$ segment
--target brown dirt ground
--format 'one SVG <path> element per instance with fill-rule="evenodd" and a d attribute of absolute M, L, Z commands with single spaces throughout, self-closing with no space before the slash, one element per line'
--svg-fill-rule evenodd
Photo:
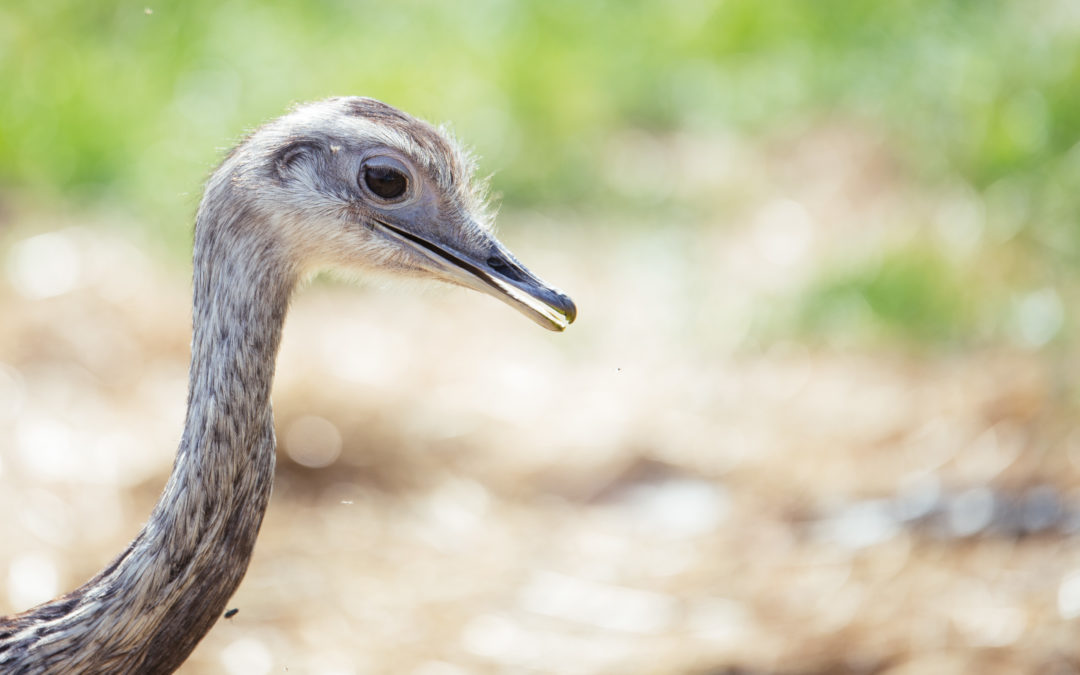
<path fill-rule="evenodd" d="M 758 309 L 801 283 L 824 250 L 843 256 L 855 237 L 870 247 L 895 236 L 882 218 L 898 195 L 836 186 L 875 179 L 873 170 L 842 175 L 798 166 L 798 152 L 784 165 L 801 175 L 826 175 L 790 200 L 762 197 L 732 227 L 618 229 L 618 223 L 574 230 L 572 220 L 511 213 L 508 244 L 542 275 L 572 292 L 582 313 L 567 334 L 548 334 L 495 302 L 461 291 L 414 292 L 319 283 L 298 295 L 286 329 L 275 392 L 280 448 L 276 489 L 248 575 L 231 604 L 240 612 L 214 626 L 182 673 L 779 673 L 1063 673 L 1080 671 L 1080 551 L 1072 511 L 1080 484 L 1080 439 L 1065 391 L 1069 376 L 1043 355 L 1006 346 L 946 353 L 754 339 Z M 67 228 L 30 250 L 13 243 L 0 294 L 0 511 L 0 614 L 85 581 L 134 536 L 165 482 L 182 421 L 188 336 L 187 285 L 130 243 L 96 230 Z M 34 291 L 36 261 L 57 252 L 78 270 L 63 286 Z M 839 193 L 863 196 L 845 205 L 866 227 L 828 231 L 823 207 Z"/>

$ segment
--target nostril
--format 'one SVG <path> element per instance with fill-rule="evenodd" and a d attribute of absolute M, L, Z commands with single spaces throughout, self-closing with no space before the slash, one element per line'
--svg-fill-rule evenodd
<path fill-rule="evenodd" d="M 492 271 L 511 281 L 522 281 L 523 279 L 520 269 L 508 262 L 506 259 L 499 256 L 491 256 L 486 261 L 488 268 Z"/>

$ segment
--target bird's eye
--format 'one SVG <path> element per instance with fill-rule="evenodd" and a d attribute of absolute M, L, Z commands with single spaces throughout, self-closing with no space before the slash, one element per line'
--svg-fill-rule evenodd
<path fill-rule="evenodd" d="M 393 168 L 385 166 L 367 166 L 363 172 L 363 180 L 366 186 L 374 195 L 387 200 L 394 200 L 405 194 L 408 186 L 408 181 L 405 174 Z"/>

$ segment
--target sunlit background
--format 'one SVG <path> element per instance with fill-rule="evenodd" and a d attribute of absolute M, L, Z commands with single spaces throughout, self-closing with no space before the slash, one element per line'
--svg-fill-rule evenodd
<path fill-rule="evenodd" d="M 203 181 L 232 143 L 297 102 L 338 94 L 370 95 L 450 127 L 478 153 L 500 199 L 499 234 L 528 266 L 575 297 L 581 317 L 564 335 L 549 334 L 497 302 L 459 290 L 388 289 L 320 281 L 297 297 L 286 330 L 275 391 L 279 461 L 276 489 L 248 575 L 230 605 L 240 612 L 214 626 L 182 673 L 741 673 L 1080 673 L 1080 361 L 1075 307 L 1080 283 L 1080 5 L 1072 0 L 861 0 L 280 2 L 190 0 L 176 3 L 28 2 L 0 5 L 0 615 L 21 610 L 81 584 L 137 534 L 166 480 L 182 422 L 188 352 L 191 224 Z"/>

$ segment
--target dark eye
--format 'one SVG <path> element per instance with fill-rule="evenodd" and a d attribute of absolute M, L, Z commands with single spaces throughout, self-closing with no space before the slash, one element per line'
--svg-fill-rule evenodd
<path fill-rule="evenodd" d="M 403 173 L 393 168 L 384 166 L 369 166 L 364 169 L 363 180 L 369 190 L 382 199 L 391 200 L 401 197 L 407 190 L 407 178 Z"/>

